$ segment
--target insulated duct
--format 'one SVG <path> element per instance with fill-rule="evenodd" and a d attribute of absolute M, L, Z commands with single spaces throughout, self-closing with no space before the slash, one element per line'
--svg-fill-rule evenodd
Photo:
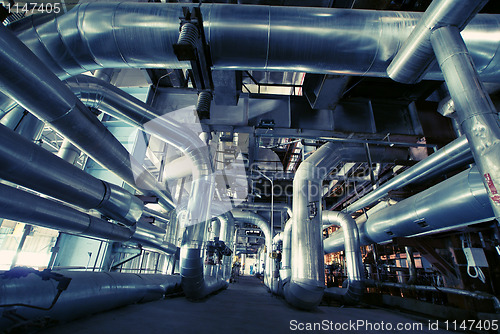
<path fill-rule="evenodd" d="M 453 25 L 458 27 L 461 31 L 484 6 L 489 0 L 433 0 L 405 42 L 392 61 L 387 69 L 388 75 L 394 80 L 402 83 L 411 84 L 420 81 L 431 65 L 436 65 L 433 50 L 430 39 L 432 32 L 440 27 Z"/>
<path fill-rule="evenodd" d="M 469 141 L 474 159 L 481 174 L 496 218 L 500 221 L 500 196 L 498 192 L 500 185 L 500 121 L 498 113 L 479 77 L 474 63 L 461 36 L 459 29 L 453 26 L 448 26 L 435 29 L 431 36 L 431 42 L 439 65 L 443 72 L 446 84 L 454 103 L 458 123 Z"/>
<path fill-rule="evenodd" d="M 275 71 L 294 71 L 330 74 L 387 77 L 386 68 L 422 17 L 421 13 L 409 12 L 268 6 L 240 6 L 204 3 L 201 9 L 204 20 L 203 24 L 213 63 L 213 69 Z M 66 14 L 52 19 L 32 17 L 12 25 L 18 36 L 56 75 L 62 78 L 101 68 L 187 68 L 190 63 L 179 61 L 173 51 L 172 45 L 178 42 L 180 18 L 183 7 L 189 4 L 124 3 L 108 3 L 94 2 L 77 5 Z M 497 15 L 477 15 L 464 30 L 464 35 L 482 77 L 489 80 L 498 81 L 497 70 L 499 59 L 497 52 L 499 41 L 497 37 L 500 23 Z M 424 79 L 441 80 L 443 75 L 435 65 L 425 74 Z"/>
<path fill-rule="evenodd" d="M 364 147 L 344 145 L 331 142 L 325 144 L 301 163 L 296 173 L 293 183 L 293 218 L 291 252 L 291 278 L 289 283 L 284 285 L 284 292 L 287 302 L 298 308 L 311 309 L 315 307 L 321 302 L 324 286 L 324 260 L 322 240 L 322 225 L 321 220 L 323 187 L 322 183 L 325 177 L 342 161 L 357 162 L 366 161 L 366 152 Z M 384 147 L 374 147 L 369 150 L 373 161 L 385 161 L 406 158 L 407 151 Z"/>
<path fill-rule="evenodd" d="M 366 207 L 385 196 L 391 191 L 401 188 L 411 183 L 423 178 L 427 178 L 437 173 L 441 173 L 452 168 L 464 165 L 472 159 L 469 144 L 465 136 L 461 136 L 436 152 L 390 180 L 352 204 L 346 209 L 349 214 Z"/>
<path fill-rule="evenodd" d="M 44 227 L 55 229 L 60 231 L 111 240 L 118 241 L 126 241 L 130 239 L 135 230 L 134 226 L 131 230 L 127 227 L 118 225 L 84 213 L 71 208 L 59 203 L 4 185 L 0 184 L 0 217 Z"/>
<path fill-rule="evenodd" d="M 100 110 L 140 128 L 142 130 L 161 139 L 177 148 L 191 160 L 193 180 L 187 211 L 180 216 L 179 222 L 184 230 L 182 239 L 180 263 L 183 289 L 189 299 L 198 299 L 227 286 L 223 281 L 211 277 L 203 278 L 203 262 L 201 249 L 204 243 L 206 222 L 209 218 L 209 210 L 214 184 L 211 164 L 207 145 L 193 131 L 189 131 L 186 127 L 166 116 L 160 116 L 149 106 L 119 89 L 101 80 L 86 76 L 80 76 L 67 81 L 67 85 L 86 103 L 91 104 L 98 103 Z"/>
<path fill-rule="evenodd" d="M 0 317 L 0 328 L 15 330 L 16 326 L 21 326 L 25 323 L 16 323 L 21 319 L 44 321 L 46 324 L 48 319 L 59 322 L 66 322 L 83 316 L 101 312 L 130 304 L 156 300 L 161 298 L 167 293 L 172 293 L 179 290 L 180 278 L 176 276 L 133 274 L 109 272 L 92 272 L 58 271 L 48 273 L 47 277 L 59 274 L 71 279 L 66 290 L 63 290 L 53 307 L 49 310 L 42 310 L 20 306 L 10 307 L 15 313 L 16 317 L 6 317 L 7 312 L 2 312 L 4 316 Z M 48 308 L 58 292 L 58 281 L 51 279 L 42 280 L 39 275 L 30 272 L 25 278 L 12 272 L 0 274 L 0 310 L 6 309 L 1 305 L 22 304 Z"/>
<path fill-rule="evenodd" d="M 193 180 L 191 187 L 191 194 L 190 201 L 198 205 L 189 204 L 192 223 L 206 219 L 207 207 L 210 190 L 213 186 L 212 168 L 209 156 L 208 147 L 195 132 L 191 131 L 181 124 L 165 115 L 161 116 L 149 106 L 120 89 L 101 80 L 91 77 L 81 75 L 65 82 L 84 103 L 91 105 L 98 104 L 100 110 L 139 128 L 147 133 L 157 137 L 180 150 L 191 161 Z"/>
<path fill-rule="evenodd" d="M 364 272 L 360 270 L 363 268 L 360 246 L 358 226 L 353 218 L 348 214 L 336 211 L 322 211 L 322 219 L 323 225 L 331 225 L 340 226 L 345 239 L 345 260 L 348 278 L 348 284 L 346 288 L 326 288 L 325 293 L 337 299 L 343 303 L 350 304 L 355 304 L 359 303 L 364 292 Z"/>
<path fill-rule="evenodd" d="M 361 246 L 373 243 L 389 242 L 395 237 L 405 237 L 440 232 L 462 226 L 495 219 L 486 190 L 483 185 L 481 176 L 475 166 L 420 193 L 370 215 L 367 221 L 359 226 Z M 337 252 L 344 249 L 344 238 L 342 232 L 337 231 L 324 240 L 325 253 Z"/>
<path fill-rule="evenodd" d="M 134 225 L 141 216 L 143 208 L 143 202 L 139 199 L 122 188 L 96 178 L 60 158 L 0 124 L 0 173 L 0 177 L 4 179 L 85 209 L 97 209 L 106 216 L 127 225 Z"/>
<path fill-rule="evenodd" d="M 234 209 L 231 212 L 236 220 L 247 223 L 255 225 L 264 232 L 265 240 L 265 269 L 264 282 L 267 287 L 271 289 L 272 275 L 270 256 L 270 254 L 272 251 L 272 234 L 270 228 L 270 224 L 261 216 L 252 212 Z"/>
<path fill-rule="evenodd" d="M 102 165 L 113 172 L 133 187 L 142 191 L 151 190 L 163 200 L 168 201 L 167 196 L 162 193 L 159 185 L 151 174 L 135 161 L 121 144 L 104 126 L 51 71 L 43 62 L 39 59 L 6 28 L 1 25 L 0 30 L 0 90 L 16 101 L 39 118 L 45 121 Z M 134 172 L 142 177 L 136 179 Z M 101 149 L 106 146 L 106 150 Z"/>

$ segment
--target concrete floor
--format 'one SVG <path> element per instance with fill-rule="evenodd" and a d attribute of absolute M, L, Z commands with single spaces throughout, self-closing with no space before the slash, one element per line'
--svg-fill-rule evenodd
<path fill-rule="evenodd" d="M 349 307 L 344 308 L 323 306 L 312 312 L 299 311 L 289 306 L 283 299 L 272 296 L 256 277 L 242 276 L 237 283 L 230 284 L 228 289 L 199 302 L 190 302 L 184 297 L 177 297 L 143 304 L 133 305 L 67 323 L 41 332 L 47 334 L 119 333 L 123 334 L 132 333 L 136 334 L 175 333 L 222 333 L 263 333 L 314 332 L 312 331 L 300 331 L 301 326 L 313 326 L 316 322 L 324 326 L 322 331 L 317 328 L 316 332 L 349 333 L 451 333 L 441 329 L 437 330 L 429 329 L 428 320 L 421 319 L 390 310 Z M 423 330 L 395 330 L 398 323 L 412 326 L 419 322 L 423 324 Z M 363 325 L 358 328 L 345 326 L 355 325 L 357 320 L 372 324 L 372 329 Z M 346 330 L 335 330 L 336 326 L 344 325 Z M 391 323 L 394 329 L 389 332 L 387 323 Z"/>

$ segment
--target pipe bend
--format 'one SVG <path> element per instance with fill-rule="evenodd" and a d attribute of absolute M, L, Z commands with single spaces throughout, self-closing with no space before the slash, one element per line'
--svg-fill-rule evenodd
<path fill-rule="evenodd" d="M 320 303 L 323 297 L 324 291 L 324 286 L 318 285 L 318 281 L 314 280 L 303 279 L 299 280 L 292 278 L 289 283 L 284 284 L 283 288 L 285 297 L 288 303 L 297 308 L 305 310 L 312 310 L 316 308 Z"/>

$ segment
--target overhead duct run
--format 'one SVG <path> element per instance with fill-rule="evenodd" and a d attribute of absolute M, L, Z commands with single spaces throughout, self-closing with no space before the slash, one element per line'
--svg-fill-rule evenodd
<path fill-rule="evenodd" d="M 333 297 L 346 304 L 355 304 L 359 303 L 364 292 L 364 269 L 360 247 L 358 227 L 355 220 L 348 214 L 342 212 L 332 211 L 322 211 L 322 219 L 323 225 L 331 225 L 340 226 L 345 239 L 345 259 L 348 278 L 348 283 L 346 288 L 327 288 L 324 293 Z"/>
<path fill-rule="evenodd" d="M 275 71 L 294 71 L 330 74 L 387 77 L 387 67 L 422 17 L 422 13 L 410 12 L 269 6 L 240 6 L 204 3 L 201 9 L 204 20 L 203 24 L 213 63 L 213 69 Z M 20 39 L 61 79 L 100 68 L 187 68 L 190 63 L 178 61 L 172 47 L 179 39 L 179 19 L 186 4 L 103 3 L 96 2 L 77 5 L 69 12 L 52 20 L 31 17 L 11 26 Z M 500 58 L 497 54 L 499 40 L 495 37 L 500 29 L 498 15 L 477 15 L 464 30 L 464 36 L 482 78 L 498 82 L 496 68 Z M 442 80 L 442 75 L 437 66 L 432 66 L 423 79 Z M 476 36 L 484 36 L 478 42 Z M 132 21 L 130 13 L 135 13 Z"/>
<path fill-rule="evenodd" d="M 284 294 L 287 301 L 294 306 L 303 309 L 312 309 L 320 303 L 323 295 L 324 283 L 323 273 L 324 269 L 324 259 L 321 235 L 322 227 L 321 219 L 323 187 L 322 183 L 326 176 L 340 163 L 344 161 L 355 162 L 366 162 L 366 151 L 364 147 L 338 144 L 330 142 L 321 147 L 300 164 L 293 182 L 293 218 L 291 252 L 291 277 L 289 283 L 284 285 Z M 369 150 L 373 162 L 386 162 L 405 159 L 408 151 L 389 147 L 374 147 Z"/>
<path fill-rule="evenodd" d="M 167 204 L 171 202 L 167 195 L 162 192 L 159 185 L 152 175 L 133 159 L 125 148 L 104 126 L 48 68 L 43 62 L 39 59 L 6 28 L 1 25 L 0 30 L 0 90 L 15 100 L 26 109 L 49 124 L 100 164 L 114 173 L 134 188 L 146 192 L 151 191 Z M 101 149 L 106 146 L 106 150 Z"/>
<path fill-rule="evenodd" d="M 403 83 L 411 84 L 420 81 L 432 64 L 435 70 L 436 64 L 434 54 L 430 39 L 432 32 L 440 27 L 452 25 L 458 27 L 461 31 L 484 6 L 489 0 L 433 0 L 409 36 L 390 64 L 387 70 L 388 75 L 394 80 Z"/>
<path fill-rule="evenodd" d="M 48 199 L 43 198 L 5 185 L 0 184 L 0 217 L 44 227 L 55 229 L 64 232 L 117 241 L 129 241 L 135 230 L 135 225 L 131 230 L 127 227 L 111 223 L 102 219 L 89 215 Z"/>
<path fill-rule="evenodd" d="M 32 142 L 15 133 L 4 126 L 0 125 L 0 167 L 0 177 L 6 180 L 86 209 L 97 209 L 106 216 L 127 225 L 134 225 L 141 216 L 143 208 L 143 202 L 139 199 L 124 189 L 113 184 L 98 179 L 83 171 Z"/>
<path fill-rule="evenodd" d="M 30 324 L 47 324 L 57 322 L 66 322 L 83 316 L 101 312 L 131 304 L 151 301 L 159 299 L 168 294 L 178 292 L 180 285 L 180 278 L 176 276 L 119 273 L 111 272 L 46 271 L 40 272 L 23 268 L 16 268 L 10 271 L 0 274 L 0 309 L 4 315 L 0 319 L 0 328 L 14 331 L 29 328 Z M 13 316 L 7 317 L 8 309 Z"/>
<path fill-rule="evenodd" d="M 473 161 L 469 144 L 465 136 L 461 136 L 436 152 L 390 180 L 352 204 L 347 209 L 347 213 L 352 213 L 365 207 L 368 206 L 381 198 L 387 195 L 390 191 L 398 189 L 416 181 L 432 177 L 438 173 L 442 174 L 455 168 L 463 166 Z"/>
<path fill-rule="evenodd" d="M 494 215 L 486 190 L 483 185 L 481 176 L 476 167 L 474 167 L 394 205 L 381 210 L 369 216 L 366 222 L 359 226 L 361 246 L 373 243 L 382 243 L 391 241 L 394 237 L 407 237 L 446 231 L 450 229 L 494 219 Z M 338 252 L 343 250 L 345 242 L 341 231 L 337 231 L 324 240 L 324 247 L 325 253 Z"/>

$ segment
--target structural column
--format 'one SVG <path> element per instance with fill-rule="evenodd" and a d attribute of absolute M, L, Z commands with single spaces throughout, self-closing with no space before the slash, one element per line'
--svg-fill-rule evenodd
<path fill-rule="evenodd" d="M 500 220 L 500 120 L 496 110 L 477 73 L 476 69 L 458 28 L 454 26 L 446 26 L 434 30 L 431 35 L 431 43 L 455 106 L 457 119 L 470 144 L 471 150 L 482 177 L 496 218 Z"/>

